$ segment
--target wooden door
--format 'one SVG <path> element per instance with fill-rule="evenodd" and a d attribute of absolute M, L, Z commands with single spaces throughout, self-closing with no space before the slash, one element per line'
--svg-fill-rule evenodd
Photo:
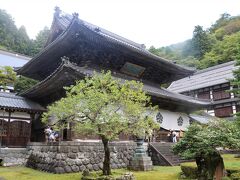
<path fill-rule="evenodd" d="M 29 123 L 25 121 L 11 121 L 9 127 L 9 134 L 8 147 L 25 147 L 27 144 L 29 140 L 30 134 L 30 123 Z"/>

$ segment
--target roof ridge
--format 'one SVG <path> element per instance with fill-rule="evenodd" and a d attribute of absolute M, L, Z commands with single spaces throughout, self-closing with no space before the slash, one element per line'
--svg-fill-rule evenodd
<path fill-rule="evenodd" d="M 223 67 L 227 65 L 231 65 L 236 63 L 236 61 L 230 61 L 225 63 L 224 63 L 213 66 L 205 69 L 200 70 L 193 74 L 193 76 L 197 74 L 199 74 L 209 71 Z"/>

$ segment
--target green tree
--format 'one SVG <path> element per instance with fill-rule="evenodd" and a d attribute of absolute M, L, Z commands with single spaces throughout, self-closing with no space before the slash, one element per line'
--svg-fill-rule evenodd
<path fill-rule="evenodd" d="M 193 37 L 191 41 L 192 42 L 193 52 L 193 56 L 199 59 L 201 59 L 204 55 L 205 53 L 210 51 L 211 49 L 211 42 L 210 38 L 208 34 L 204 29 L 203 31 L 203 27 L 198 25 L 199 26 L 195 26 L 193 33 Z"/>
<path fill-rule="evenodd" d="M 33 55 L 33 56 L 40 52 L 44 47 L 47 41 L 48 37 L 50 33 L 50 31 L 48 27 L 44 27 L 43 30 L 39 31 L 38 35 L 37 35 L 35 40 L 33 42 L 33 47 L 31 51 L 31 55 Z"/>
<path fill-rule="evenodd" d="M 110 162 L 110 157 L 109 142 L 117 138 L 120 133 L 131 134 L 139 136 L 143 136 L 145 132 L 152 128 L 156 125 L 152 119 L 151 115 L 150 99 L 142 90 L 143 85 L 135 81 L 121 81 L 112 77 L 110 72 L 103 74 L 96 74 L 91 78 L 87 77 L 83 80 L 76 83 L 76 85 L 66 88 L 66 97 L 56 102 L 48 107 L 48 112 L 44 114 L 43 122 L 47 122 L 49 117 L 53 117 L 57 119 L 59 123 L 57 125 L 61 127 L 62 126 L 61 121 L 74 122 L 75 126 L 77 132 L 83 132 L 97 135 L 101 138 L 104 148 L 105 156 L 104 154 L 103 171 L 104 175 L 111 175 Z"/>
<path fill-rule="evenodd" d="M 240 135 L 239 131 L 234 122 L 228 121 L 221 119 L 216 119 L 211 121 L 207 125 L 195 124 L 191 125 L 185 133 L 184 137 L 173 147 L 174 152 L 185 158 L 190 159 L 195 159 L 198 169 L 198 179 L 205 180 L 209 179 L 213 179 L 214 174 L 216 170 L 216 168 L 220 166 L 223 171 L 224 167 L 224 163 L 220 153 L 217 148 L 221 147 L 226 148 L 240 149 L 240 140 L 239 142 Z"/>
<path fill-rule="evenodd" d="M 231 18 L 231 15 L 227 13 L 222 13 L 224 14 L 221 14 L 219 19 L 211 26 L 209 30 L 210 30 L 210 32 L 214 33 L 216 30 L 224 26 L 228 23 Z"/>
<path fill-rule="evenodd" d="M 24 26 L 21 26 L 18 30 L 18 31 L 15 37 L 15 47 L 12 49 L 16 52 L 18 52 L 22 54 L 29 55 L 30 55 L 31 41 L 27 34 L 26 29 Z"/>
<path fill-rule="evenodd" d="M 18 76 L 16 79 L 16 80 L 14 84 L 14 88 L 15 92 L 19 92 L 18 93 L 25 91 L 30 88 L 32 87 L 36 84 L 37 84 L 38 81 L 37 81 L 33 79 L 22 76 Z"/>
<path fill-rule="evenodd" d="M 5 67 L 0 67 L 0 86 L 4 88 L 6 88 L 7 85 L 13 85 L 16 79 L 16 73 L 14 72 L 12 67 L 8 66 L 3 66 Z"/>
<path fill-rule="evenodd" d="M 15 47 L 15 38 L 17 34 L 17 28 L 13 19 L 5 10 L 1 10 L 0 8 L 0 45 L 2 46 L 7 48 L 5 49 L 11 49 Z"/>
<path fill-rule="evenodd" d="M 204 57 L 200 62 L 199 68 L 202 69 L 219 64 L 235 60 L 238 60 L 240 57 L 240 32 L 227 36 L 226 35 L 222 41 L 218 41 L 212 48 L 212 50 L 204 55 Z"/>

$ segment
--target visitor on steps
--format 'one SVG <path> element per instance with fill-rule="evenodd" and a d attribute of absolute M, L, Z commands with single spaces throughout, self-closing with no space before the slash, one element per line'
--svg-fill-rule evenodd
<path fill-rule="evenodd" d="M 176 131 L 173 131 L 172 133 L 173 137 L 172 142 L 176 143 L 177 141 L 177 135 Z"/>

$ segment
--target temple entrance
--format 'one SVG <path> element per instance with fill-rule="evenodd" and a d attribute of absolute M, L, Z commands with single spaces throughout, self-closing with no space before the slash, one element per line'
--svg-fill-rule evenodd
<path fill-rule="evenodd" d="M 1 128 L 0 135 L 1 146 L 4 147 L 26 147 L 27 144 L 29 140 L 31 127 L 30 121 L 15 121 L 9 122 L 4 120 L 0 120 L 0 124 Z"/>

